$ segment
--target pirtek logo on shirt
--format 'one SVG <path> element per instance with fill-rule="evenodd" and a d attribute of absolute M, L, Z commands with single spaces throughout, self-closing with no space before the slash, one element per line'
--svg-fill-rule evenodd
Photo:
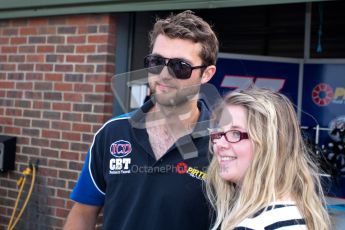
<path fill-rule="evenodd" d="M 187 173 L 193 177 L 194 177 L 201 180 L 205 180 L 206 178 L 206 173 L 191 167 L 189 167 L 187 171 Z"/>
<path fill-rule="evenodd" d="M 176 169 L 177 173 L 181 174 L 185 174 L 186 173 L 193 177 L 194 177 L 201 180 L 205 180 L 206 178 L 206 173 L 197 169 L 190 167 L 184 162 L 180 162 L 176 165 Z"/>

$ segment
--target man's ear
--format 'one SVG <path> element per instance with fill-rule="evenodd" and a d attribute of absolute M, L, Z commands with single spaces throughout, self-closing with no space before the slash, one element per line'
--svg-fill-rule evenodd
<path fill-rule="evenodd" d="M 202 84 L 206 83 L 211 80 L 211 79 L 214 75 L 216 71 L 216 67 L 215 65 L 211 65 L 207 67 L 203 72 L 203 74 L 201 78 L 201 82 Z"/>

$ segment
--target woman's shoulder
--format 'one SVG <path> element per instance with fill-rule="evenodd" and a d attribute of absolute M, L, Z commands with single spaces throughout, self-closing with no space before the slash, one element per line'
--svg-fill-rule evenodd
<path fill-rule="evenodd" d="M 260 229 L 271 230 L 275 229 L 284 228 L 284 230 L 293 229 L 297 230 L 298 229 L 307 229 L 303 218 L 294 201 L 278 201 L 277 202 L 273 202 L 269 204 L 265 207 L 258 211 L 251 217 L 244 219 L 234 230 L 248 229 L 247 230 L 253 229 L 257 230 Z"/>

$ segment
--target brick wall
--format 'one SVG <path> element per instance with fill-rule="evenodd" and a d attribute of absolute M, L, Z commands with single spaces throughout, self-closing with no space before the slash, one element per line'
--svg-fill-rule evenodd
<path fill-rule="evenodd" d="M 16 169 L 11 172 L 0 174 L 0 229 L 6 229 L 13 209 L 18 192 L 16 183 L 23 169 L 39 160 L 38 173 L 33 195 L 21 220 L 16 229 L 61 229 L 72 203 L 68 198 L 78 176 L 94 133 L 100 126 L 104 122 L 111 117 L 112 109 L 112 96 L 110 84 L 110 80 L 115 71 L 115 18 L 108 14 L 81 15 L 5 20 L 0 20 L 0 134 L 17 136 Z M 25 191 L 19 205 L 23 204 L 26 193 Z M 26 184 L 25 188 L 27 192 L 29 186 L 30 179 Z"/>

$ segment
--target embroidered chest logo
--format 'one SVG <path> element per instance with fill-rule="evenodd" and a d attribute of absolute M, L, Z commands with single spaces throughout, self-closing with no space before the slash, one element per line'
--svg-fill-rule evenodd
<path fill-rule="evenodd" d="M 129 174 L 130 170 L 129 166 L 131 163 L 131 158 L 127 157 L 132 151 L 132 147 L 130 142 L 123 140 L 119 140 L 111 144 L 110 149 L 110 154 L 116 158 L 111 158 L 109 162 L 109 174 Z"/>
<path fill-rule="evenodd" d="M 206 178 L 206 173 L 202 171 L 195 168 L 190 167 L 184 162 L 179 162 L 176 166 L 176 172 L 179 174 L 187 174 L 191 176 L 200 180 L 205 180 Z"/>
<path fill-rule="evenodd" d="M 110 148 L 110 152 L 113 156 L 118 157 L 124 157 L 131 153 L 132 149 L 131 143 L 127 141 L 121 140 L 120 140 L 111 144 Z"/>

